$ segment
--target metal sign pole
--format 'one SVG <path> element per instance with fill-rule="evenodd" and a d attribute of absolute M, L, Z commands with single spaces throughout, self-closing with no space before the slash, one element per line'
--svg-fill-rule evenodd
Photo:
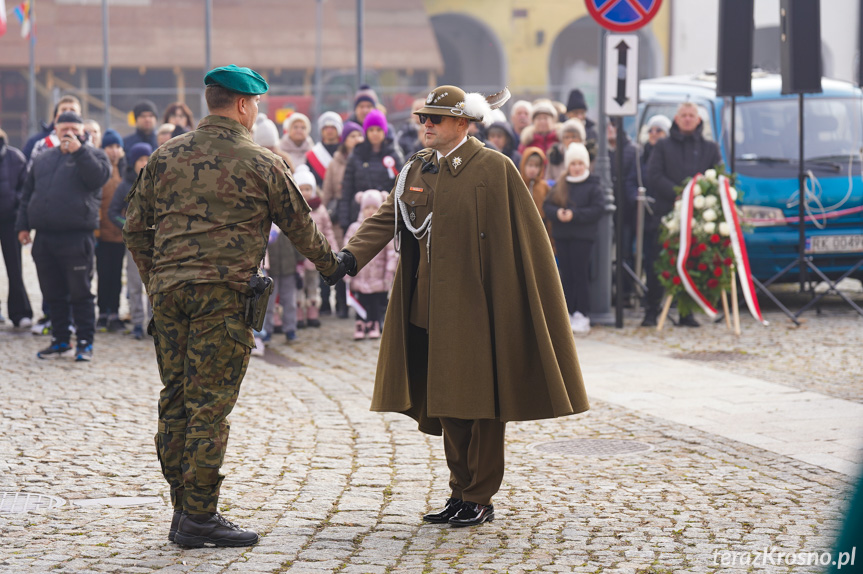
<path fill-rule="evenodd" d="M 623 186 L 625 177 L 623 171 L 623 122 L 621 116 L 616 116 L 615 121 L 616 136 L 615 157 L 615 168 L 616 172 L 615 185 L 615 203 L 617 207 L 615 214 L 615 243 L 616 247 L 615 264 L 615 328 L 623 328 L 623 276 L 624 272 L 623 263 L 624 252 L 623 237 L 623 217 L 624 193 Z"/>
<path fill-rule="evenodd" d="M 357 90 L 364 82 L 363 78 L 364 74 L 363 49 L 364 37 L 364 13 L 363 0 L 357 0 Z"/>
<path fill-rule="evenodd" d="M 28 103 L 29 123 L 30 133 L 36 133 L 39 127 L 37 118 L 36 87 L 35 56 L 35 0 L 31 1 L 28 15 L 30 23 L 29 38 L 29 74 L 28 97 Z"/>
<path fill-rule="evenodd" d="M 608 32 L 603 29 L 600 35 L 600 68 L 598 110 L 598 148 L 596 160 L 596 170 L 601 180 L 602 187 L 606 192 L 606 212 L 599 221 L 596 243 L 594 249 L 596 274 L 590 280 L 590 318 L 593 324 L 610 325 L 614 322 L 610 306 L 611 296 L 612 213 L 614 209 L 614 197 L 611 192 L 612 184 L 608 154 L 608 148 L 606 126 L 607 121 L 605 100 L 606 96 L 606 61 L 608 57 L 606 53 L 606 40 Z"/>
<path fill-rule="evenodd" d="M 807 270 L 805 260 L 806 239 L 805 226 L 805 218 L 806 184 L 807 178 L 804 167 L 804 96 L 801 92 L 798 96 L 799 106 L 798 105 L 799 138 L 799 165 L 798 178 L 799 182 L 798 207 L 799 225 L 798 229 L 799 233 L 799 261 L 798 259 L 799 272 L 800 292 L 803 293 L 807 279 Z"/>
<path fill-rule="evenodd" d="M 103 69 L 102 73 L 103 89 L 103 98 L 105 109 L 105 122 L 104 129 L 110 129 L 111 125 L 111 108 L 110 85 L 109 48 L 109 29 L 108 0 L 102 0 L 102 22 L 103 44 Z"/>

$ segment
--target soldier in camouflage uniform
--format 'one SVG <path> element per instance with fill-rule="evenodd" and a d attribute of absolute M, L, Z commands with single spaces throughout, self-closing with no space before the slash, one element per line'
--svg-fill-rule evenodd
<path fill-rule="evenodd" d="M 346 271 L 310 217 L 310 210 L 282 158 L 254 143 L 249 132 L 258 114 L 258 102 L 269 86 L 258 74 L 247 68 L 228 66 L 210 71 L 205 78 L 207 103 L 211 114 L 202 120 L 197 129 L 169 141 L 153 153 L 130 192 L 124 235 L 152 302 L 154 316 L 147 331 L 153 336 L 163 386 L 158 405 L 159 420 L 155 443 L 163 474 L 170 486 L 174 514 L 168 539 L 187 546 L 247 546 L 257 542 L 258 534 L 238 528 L 217 513 L 223 459 L 229 432 L 227 417 L 235 404 L 254 343 L 252 332 L 245 319 L 245 303 L 251 291 L 249 283 L 264 256 L 271 223 L 275 222 L 303 255 L 313 262 L 323 275 L 340 278 Z"/>

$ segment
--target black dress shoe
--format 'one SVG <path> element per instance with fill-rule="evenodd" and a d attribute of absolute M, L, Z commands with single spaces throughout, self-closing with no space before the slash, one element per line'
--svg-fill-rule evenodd
<path fill-rule="evenodd" d="M 174 542 L 176 533 L 179 525 L 180 519 L 182 515 L 182 510 L 174 510 L 171 524 L 168 537 L 169 541 Z"/>
<path fill-rule="evenodd" d="M 461 508 L 464 502 L 460 499 L 454 498 L 449 498 L 446 503 L 444 508 L 436 512 L 430 513 L 423 516 L 424 521 L 432 523 L 447 523 Z"/>
<path fill-rule="evenodd" d="M 210 515 L 200 515 L 182 514 L 174 540 L 177 544 L 195 548 L 202 547 L 206 544 L 211 544 L 218 547 L 242 547 L 254 545 L 258 542 L 258 536 L 255 532 L 241 529 L 217 513 Z"/>
<path fill-rule="evenodd" d="M 494 510 L 493 505 L 485 505 L 469 502 L 464 502 L 456 515 L 449 519 L 449 524 L 456 527 L 462 527 L 478 525 L 494 519 Z"/>
<path fill-rule="evenodd" d="M 691 313 L 690 315 L 680 316 L 677 324 L 678 326 L 693 327 L 700 327 L 700 324 Z"/>

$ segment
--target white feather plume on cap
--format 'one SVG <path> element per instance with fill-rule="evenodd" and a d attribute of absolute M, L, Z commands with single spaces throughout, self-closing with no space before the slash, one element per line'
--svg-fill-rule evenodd
<path fill-rule="evenodd" d="M 485 116 L 490 113 L 492 109 L 485 97 L 482 94 L 475 92 L 465 94 L 464 104 L 462 108 L 464 114 L 478 121 L 482 121 Z"/>

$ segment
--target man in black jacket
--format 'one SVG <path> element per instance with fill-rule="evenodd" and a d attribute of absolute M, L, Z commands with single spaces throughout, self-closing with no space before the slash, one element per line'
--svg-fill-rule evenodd
<path fill-rule="evenodd" d="M 653 199 L 652 212 L 646 219 L 645 225 L 644 246 L 645 265 L 648 289 L 645 314 L 642 326 L 655 326 L 663 293 L 663 289 L 653 268 L 653 264 L 658 254 L 658 240 L 662 218 L 672 210 L 679 193 L 674 188 L 681 186 L 686 179 L 722 163 L 719 147 L 715 142 L 707 140 L 702 136 L 703 124 L 696 104 L 687 101 L 679 105 L 668 137 L 656 142 L 647 167 L 647 194 Z M 698 322 L 690 315 L 681 315 L 679 325 L 698 327 Z"/>
<path fill-rule="evenodd" d="M 156 129 L 158 118 L 157 108 L 152 101 L 144 99 L 140 101 L 134 106 L 133 110 L 136 126 L 136 131 L 124 138 L 124 151 L 128 154 L 134 144 L 143 142 L 148 144 L 155 150 L 159 145 L 157 139 Z"/>
<path fill-rule="evenodd" d="M 15 327 L 30 327 L 32 320 L 32 311 L 23 280 L 22 271 L 21 246 L 17 239 L 15 231 L 15 219 L 20 200 L 20 195 L 27 172 L 26 168 L 27 162 L 22 152 L 7 144 L 8 139 L 6 133 L 0 128 L 0 243 L 6 268 L 9 285 L 8 298 L 8 314 Z"/>
<path fill-rule="evenodd" d="M 77 113 L 67 112 L 60 115 L 56 124 L 56 132 L 61 145 L 47 150 L 35 158 L 26 180 L 16 223 L 19 241 L 23 244 L 31 243 L 30 229 L 37 231 L 32 251 L 43 296 L 48 305 L 53 324 L 51 345 L 37 354 L 39 358 L 73 355 L 70 345 L 70 310 L 75 323 L 77 343 L 76 361 L 91 361 L 95 326 L 94 296 L 91 291 L 95 245 L 94 229 L 98 229 L 102 187 L 112 174 L 111 162 L 102 150 L 86 143 L 83 120 Z"/>

